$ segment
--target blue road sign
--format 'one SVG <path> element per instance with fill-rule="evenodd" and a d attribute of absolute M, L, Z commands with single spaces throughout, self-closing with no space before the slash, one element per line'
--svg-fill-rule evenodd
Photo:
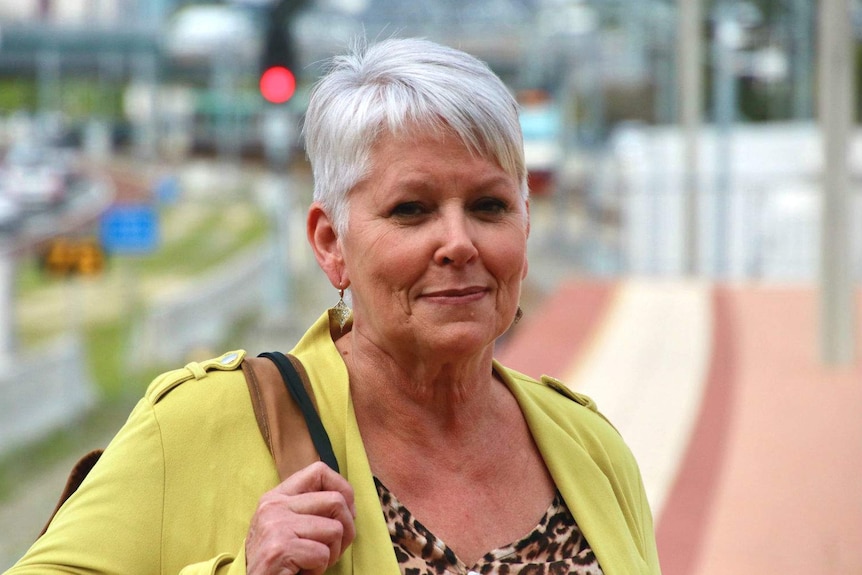
<path fill-rule="evenodd" d="M 100 224 L 100 239 L 103 247 L 108 253 L 127 254 L 145 254 L 150 253 L 158 247 L 159 238 L 158 217 L 155 208 L 149 205 L 142 204 L 114 205 L 103 214 Z"/>

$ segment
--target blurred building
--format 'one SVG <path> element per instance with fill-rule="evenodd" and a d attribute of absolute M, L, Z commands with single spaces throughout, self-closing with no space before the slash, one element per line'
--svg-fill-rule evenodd
<path fill-rule="evenodd" d="M 176 0 L 18 0 L 0 4 L 0 22 L 18 24 L 40 22 L 64 27 L 83 26 L 116 25 L 122 23 L 127 26 L 157 25 L 168 11 L 177 4 Z"/>
<path fill-rule="evenodd" d="M 716 279 L 810 282 L 818 278 L 822 191 L 823 148 L 819 128 L 810 122 L 735 125 L 729 136 L 709 127 L 702 132 L 699 163 L 697 272 Z M 677 128 L 627 125 L 614 132 L 604 167 L 607 174 L 596 199 L 606 210 L 617 214 L 619 225 L 619 270 L 639 275 L 676 276 L 684 275 L 683 216 L 684 197 L 682 156 L 683 136 Z M 850 150 L 851 182 L 862 176 L 861 133 L 856 132 Z M 851 216 L 854 230 L 862 230 L 862 198 L 857 192 L 853 199 Z M 858 232 L 855 238 L 855 277 L 862 277 Z"/>

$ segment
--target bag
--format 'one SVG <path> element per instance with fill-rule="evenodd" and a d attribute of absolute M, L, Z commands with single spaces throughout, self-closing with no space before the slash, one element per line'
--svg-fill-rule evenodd
<path fill-rule="evenodd" d="M 265 352 L 254 358 L 246 358 L 241 366 L 246 378 L 259 428 L 274 459 L 282 481 L 300 469 L 319 459 L 338 473 L 339 468 L 328 436 L 318 414 L 316 403 L 306 372 L 300 361 L 293 356 L 286 356 L 279 352 Z"/>
<path fill-rule="evenodd" d="M 315 399 L 304 368 L 299 360 L 292 356 L 287 356 L 280 352 L 265 352 L 254 358 L 245 357 L 240 367 L 245 377 L 259 429 L 273 457 L 279 476 L 282 481 L 294 473 L 320 459 L 338 473 L 339 468 L 328 436 L 318 414 Z M 55 509 L 37 538 L 43 536 L 57 512 L 63 504 L 79 487 L 101 456 L 103 449 L 96 449 L 86 454 L 73 466 Z"/>
<path fill-rule="evenodd" d="M 47 530 L 51 521 L 62 505 L 78 488 L 91 469 L 95 466 L 102 454 L 103 449 L 96 449 L 89 452 L 76 462 L 69 475 L 58 502 L 51 514 L 49 519 L 37 537 L 37 539 L 43 535 Z"/>

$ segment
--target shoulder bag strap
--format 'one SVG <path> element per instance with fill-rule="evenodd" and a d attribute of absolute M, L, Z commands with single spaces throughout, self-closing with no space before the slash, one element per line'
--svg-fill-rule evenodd
<path fill-rule="evenodd" d="M 76 463 L 68 476 L 66 484 L 54 509 L 43 528 L 37 537 L 37 539 L 44 535 L 54 517 L 65 501 L 75 493 L 91 469 L 95 466 L 102 454 L 103 449 L 95 449 L 80 458 Z"/>
<path fill-rule="evenodd" d="M 296 358 L 275 352 L 261 354 L 256 358 L 245 358 L 242 368 L 245 375 L 259 428 L 272 454 L 281 480 L 317 460 L 322 460 L 335 470 L 339 470 L 328 436 L 317 412 L 313 393 L 302 365 Z"/>

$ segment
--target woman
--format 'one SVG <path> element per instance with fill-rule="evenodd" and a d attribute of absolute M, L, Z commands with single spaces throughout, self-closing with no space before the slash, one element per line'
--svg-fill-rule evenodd
<path fill-rule="evenodd" d="M 388 40 L 337 59 L 313 92 L 303 128 L 315 180 L 314 200 L 308 214 L 308 236 L 317 260 L 338 293 L 351 290 L 352 319 L 339 322 L 343 300 L 311 328 L 291 353 L 304 365 L 342 474 L 317 462 L 280 481 L 256 425 L 233 355 L 182 377 L 169 374 L 157 379 L 82 487 L 58 514 L 45 534 L 11 573 L 57 570 L 108 573 L 490 573 L 659 573 L 652 522 L 637 467 L 623 441 L 589 401 L 549 378 L 536 382 L 493 361 L 494 343 L 516 319 L 521 283 L 527 273 L 528 195 L 517 107 L 504 85 L 485 65 L 465 53 L 421 40 Z"/>

